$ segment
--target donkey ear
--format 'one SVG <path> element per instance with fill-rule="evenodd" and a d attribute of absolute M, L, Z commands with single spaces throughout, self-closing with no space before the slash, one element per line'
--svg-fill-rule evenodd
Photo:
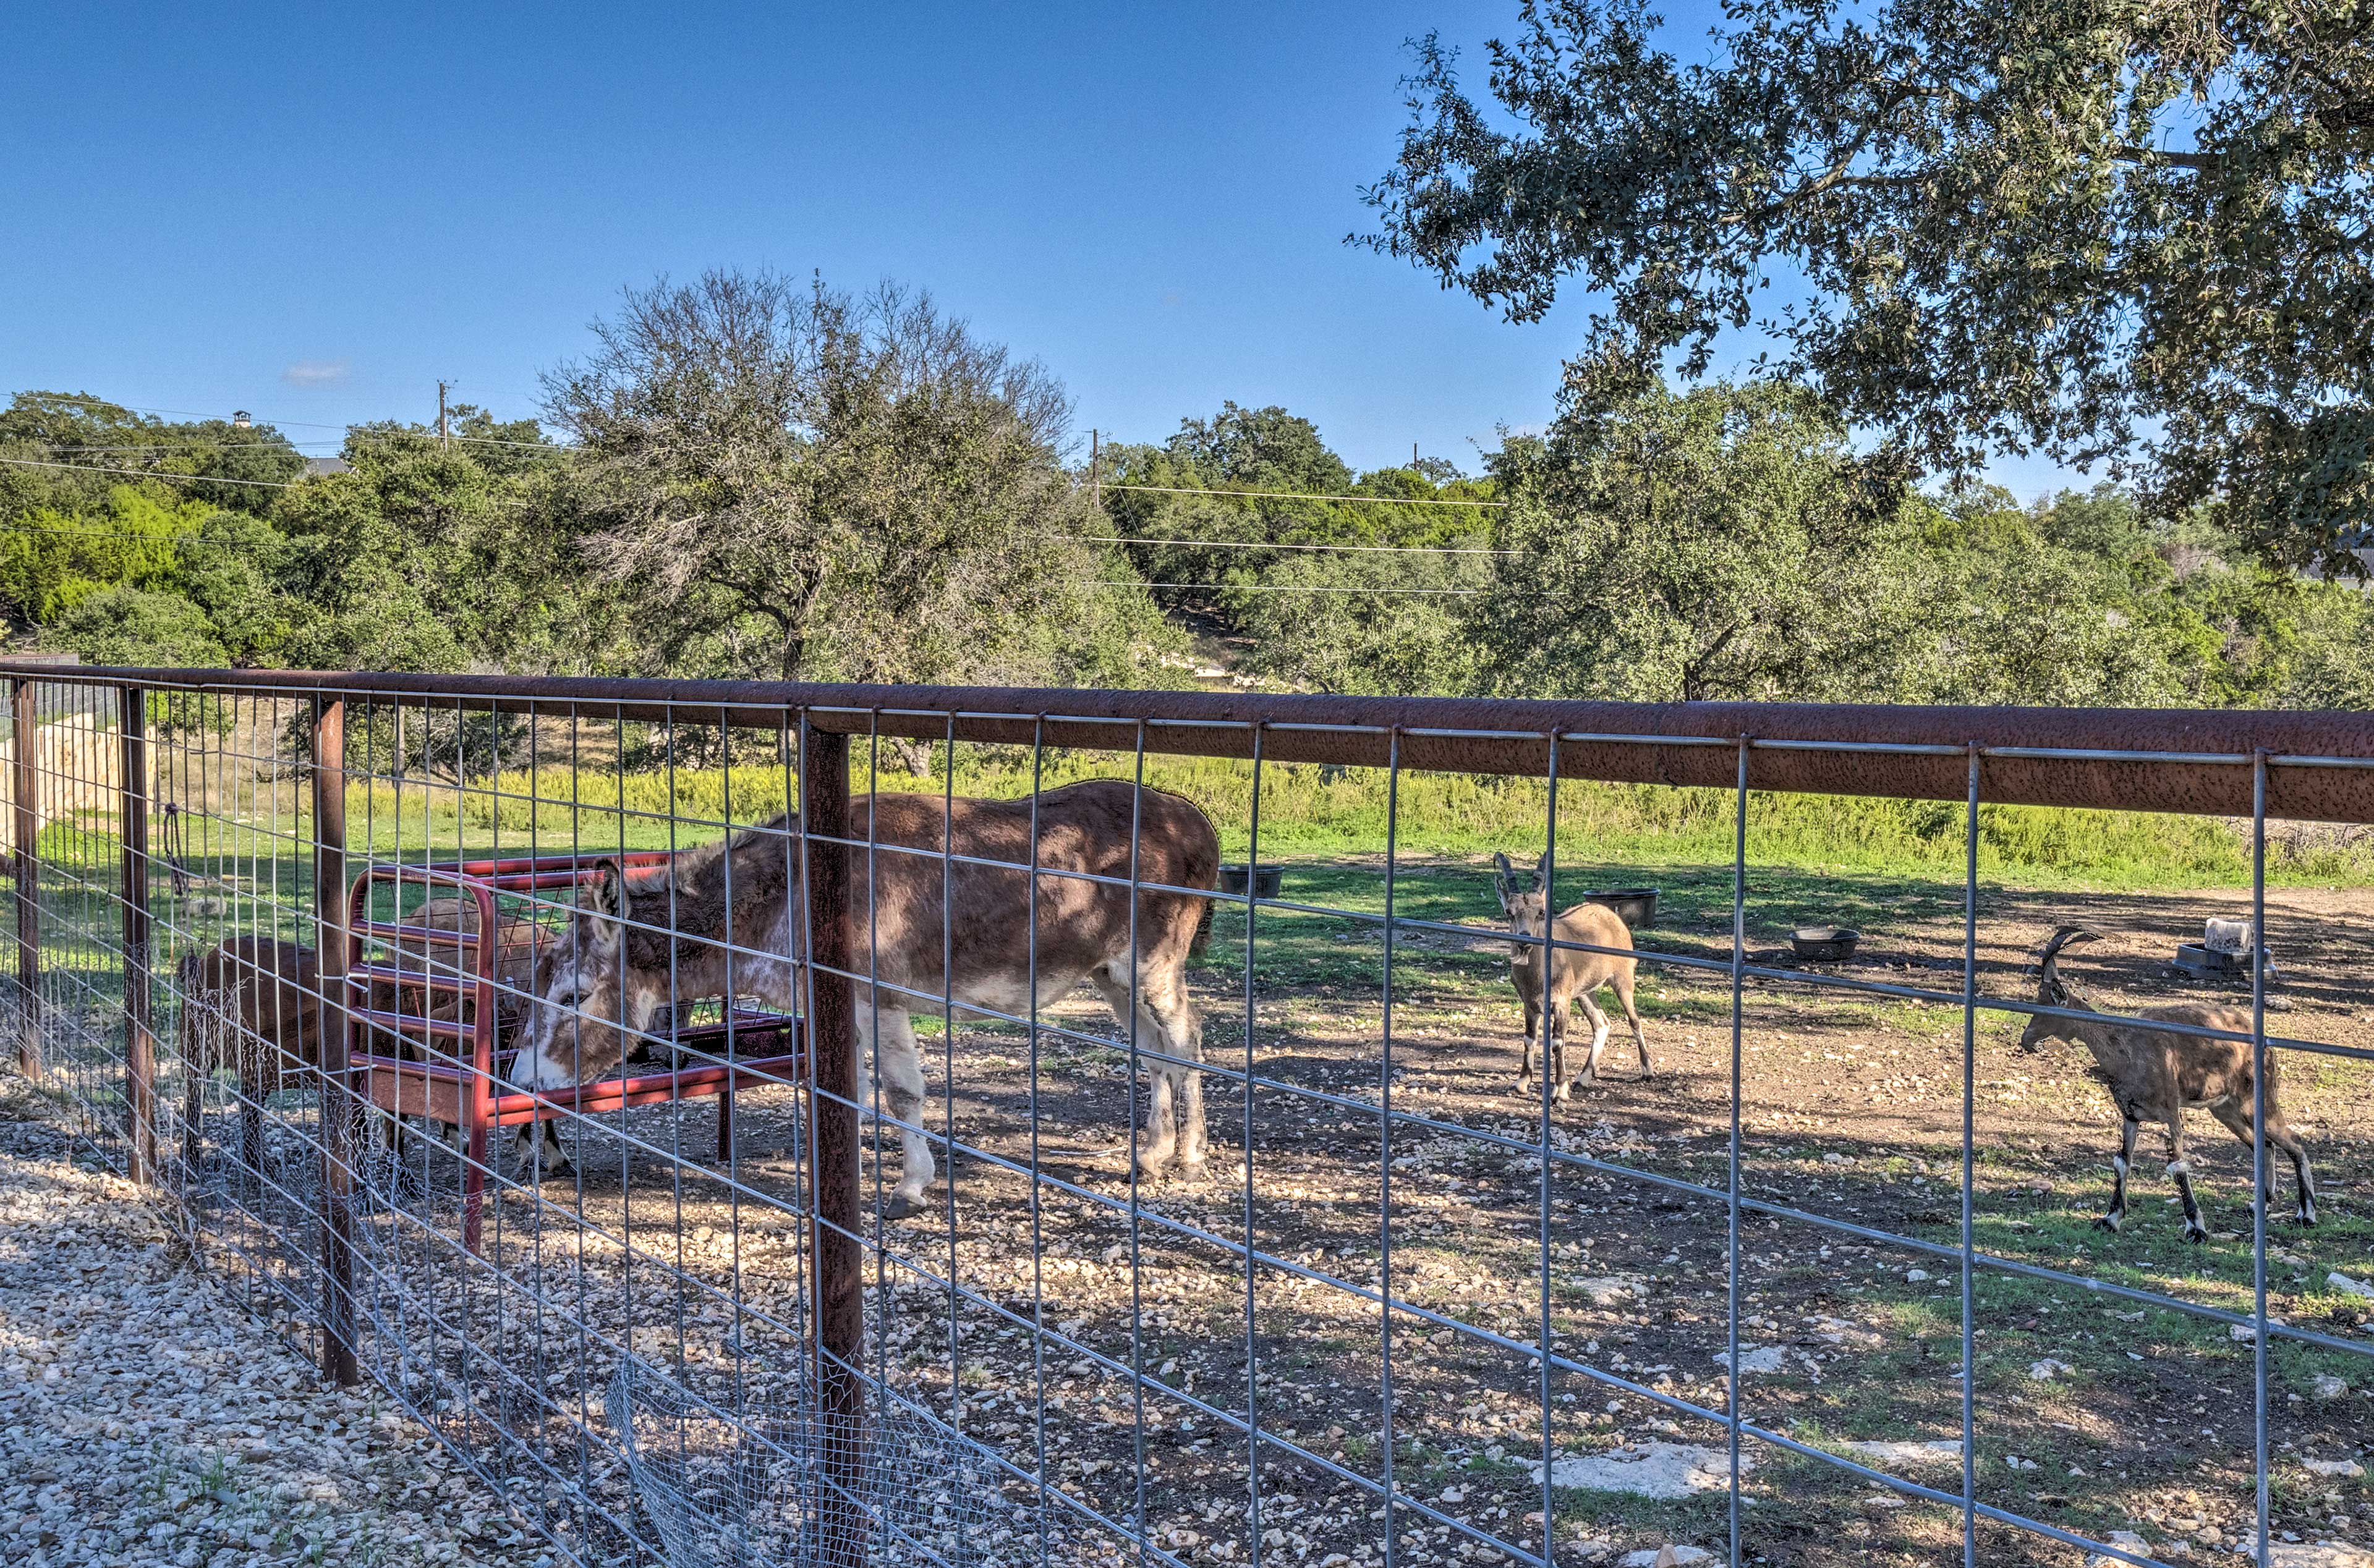
<path fill-rule="evenodd" d="M 616 859 L 604 859 L 595 864 L 592 876 L 586 906 L 601 916 L 614 919 L 623 919 L 627 914 L 628 897 L 623 869 Z"/>

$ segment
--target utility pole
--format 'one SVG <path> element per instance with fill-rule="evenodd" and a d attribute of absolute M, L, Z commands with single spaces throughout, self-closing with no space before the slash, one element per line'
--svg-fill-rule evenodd
<path fill-rule="evenodd" d="M 1414 470 L 1420 461 L 1418 442 L 1413 441 L 1412 466 Z"/>
<path fill-rule="evenodd" d="M 441 379 L 437 382 L 439 404 L 438 427 L 441 450 L 450 450 L 450 439 L 447 408 L 447 394 L 451 383 Z"/>
<path fill-rule="evenodd" d="M 1090 474 L 1092 503 L 1101 514 L 1100 452 L 1099 433 L 1092 427 L 1091 434 L 1091 471 Z"/>

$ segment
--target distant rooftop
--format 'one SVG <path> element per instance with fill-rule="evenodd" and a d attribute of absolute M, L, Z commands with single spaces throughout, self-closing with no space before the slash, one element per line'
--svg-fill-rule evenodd
<path fill-rule="evenodd" d="M 306 474 L 333 474 L 349 472 L 351 466 L 346 460 L 336 457 L 316 457 L 306 460 Z"/>

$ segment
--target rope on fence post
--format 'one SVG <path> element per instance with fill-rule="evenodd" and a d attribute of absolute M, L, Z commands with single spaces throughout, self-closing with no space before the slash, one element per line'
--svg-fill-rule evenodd
<path fill-rule="evenodd" d="M 19 1071 L 29 1080 L 38 1081 L 42 1073 L 39 943 L 40 940 L 39 869 L 37 837 L 39 829 L 36 758 L 36 688 L 30 680 L 19 676 L 13 681 L 13 789 L 17 930 L 21 992 L 18 1050 Z"/>
<path fill-rule="evenodd" d="M 143 688 L 127 685 L 118 689 L 121 757 L 118 820 L 121 846 L 122 924 L 130 1174 L 134 1182 L 145 1185 L 157 1179 L 157 1121 L 154 1092 L 156 1052 L 152 1012 L 148 841 L 149 829 L 147 754 Z"/>
<path fill-rule="evenodd" d="M 862 1506 L 864 1403 L 860 1374 L 864 1346 L 857 1093 L 849 879 L 850 794 L 847 737 L 820 731 L 804 720 L 800 739 L 800 778 L 810 965 L 807 1047 L 810 1054 L 814 1222 L 811 1281 L 817 1415 L 824 1441 L 824 1476 L 818 1493 L 818 1534 L 824 1564 L 860 1562 L 865 1522 Z"/>
<path fill-rule="evenodd" d="M 338 1387 L 358 1383 L 352 1289 L 353 1130 L 349 1074 L 350 1045 L 346 977 L 348 967 L 346 861 L 344 705 L 339 697 L 316 694 L 312 745 L 313 890 L 323 1034 L 320 1130 L 323 1165 L 321 1190 L 323 1277 L 323 1374 Z"/>

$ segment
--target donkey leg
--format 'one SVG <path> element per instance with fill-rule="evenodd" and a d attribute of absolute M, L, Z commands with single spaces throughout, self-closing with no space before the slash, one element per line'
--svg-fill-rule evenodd
<path fill-rule="evenodd" d="M 1141 1039 L 1149 1024 L 1163 1054 L 1174 1059 L 1160 1065 L 1171 1080 L 1172 1110 L 1176 1125 L 1177 1156 L 1182 1166 L 1192 1171 L 1203 1165 L 1206 1157 L 1206 1134 L 1200 1066 L 1201 1046 L 1200 1020 L 1178 974 L 1163 977 L 1143 977 L 1140 989 Z"/>
<path fill-rule="evenodd" d="M 1169 1163 L 1177 1144 L 1176 1112 L 1180 1075 L 1169 1062 L 1156 1061 L 1148 1065 L 1149 1098 L 1144 1126 L 1135 1134 L 1134 1157 L 1141 1176 L 1158 1176 Z M 1169 1044 L 1158 1023 L 1146 1008 L 1144 995 L 1134 997 L 1128 981 L 1105 966 L 1091 972 L 1090 978 L 1123 1029 L 1132 1032 L 1140 1047 L 1171 1054 Z M 1134 1083 L 1131 1092 L 1134 1109 Z"/>
<path fill-rule="evenodd" d="M 882 1210 L 886 1219 L 904 1219 L 917 1211 L 937 1172 L 930 1140 L 920 1123 L 925 1082 L 909 1013 L 885 1008 L 868 1018 L 863 1007 L 859 1010 L 860 1040 L 877 1031 L 876 1062 L 883 1110 L 899 1123 L 901 1157 L 900 1177 Z"/>
<path fill-rule="evenodd" d="M 2097 1226 L 2116 1234 L 2121 1229 L 2127 1203 L 2127 1185 L 2130 1168 L 2140 1129 L 2138 1120 L 2124 1116 L 2123 1109 L 2121 1150 L 2113 1156 L 2114 1186 L 2109 1210 L 2096 1221 Z"/>

